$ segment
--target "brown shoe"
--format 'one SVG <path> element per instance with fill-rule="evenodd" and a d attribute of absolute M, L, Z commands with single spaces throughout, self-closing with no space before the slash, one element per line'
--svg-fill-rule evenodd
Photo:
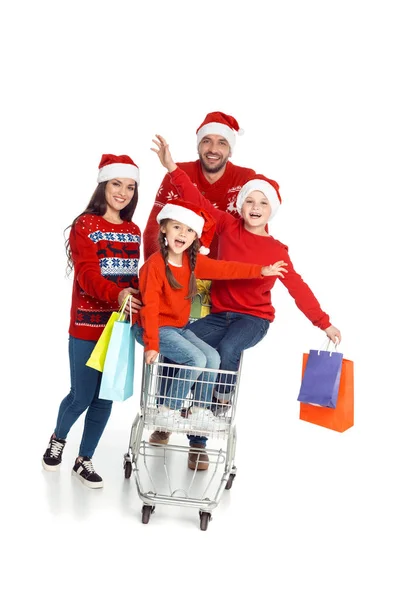
<path fill-rule="evenodd" d="M 150 436 L 149 441 L 150 444 L 161 444 L 165 445 L 168 444 L 170 435 L 171 435 L 171 432 L 158 431 L 154 431 Z"/>
<path fill-rule="evenodd" d="M 192 470 L 207 470 L 209 466 L 209 458 L 204 445 L 200 444 L 190 444 L 190 450 L 188 454 L 188 468 Z"/>

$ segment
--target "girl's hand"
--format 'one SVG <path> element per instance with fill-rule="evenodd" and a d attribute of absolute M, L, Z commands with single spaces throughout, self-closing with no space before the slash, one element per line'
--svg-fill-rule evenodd
<path fill-rule="evenodd" d="M 340 343 L 341 341 L 341 334 L 339 330 L 335 327 L 332 324 L 331 326 L 324 330 L 329 339 L 335 344 L 335 345 Z"/>
<path fill-rule="evenodd" d="M 158 147 L 150 149 L 157 154 L 162 165 L 170 172 L 174 171 L 177 167 L 173 160 L 169 150 L 169 146 L 164 138 L 156 133 L 156 139 L 152 139 L 153 143 Z"/>
<path fill-rule="evenodd" d="M 155 362 L 158 356 L 158 352 L 154 350 L 148 350 L 150 351 L 145 351 L 144 355 L 146 364 L 151 364 Z"/>
<path fill-rule="evenodd" d="M 130 315 L 130 308 L 129 304 L 131 304 L 131 309 L 134 314 L 138 313 L 141 307 L 142 307 L 142 303 L 138 297 L 134 297 L 139 294 L 139 290 L 133 288 L 130 287 L 122 289 L 118 296 L 118 302 L 120 307 L 128 295 L 132 295 L 130 303 L 128 301 L 124 313 L 128 316 Z"/>
<path fill-rule="evenodd" d="M 277 276 L 283 278 L 284 278 L 283 272 L 287 273 L 287 269 L 283 268 L 288 264 L 281 260 L 269 266 L 263 266 L 261 272 L 262 276 Z"/>

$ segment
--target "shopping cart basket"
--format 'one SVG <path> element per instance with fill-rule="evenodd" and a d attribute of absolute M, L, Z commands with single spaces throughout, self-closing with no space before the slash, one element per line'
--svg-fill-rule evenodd
<path fill-rule="evenodd" d="M 234 464 L 236 444 L 236 433 L 235 418 L 241 367 L 241 361 L 237 372 L 182 366 L 158 361 L 149 365 L 143 363 L 140 410 L 132 425 L 128 451 L 124 456 L 125 478 L 129 479 L 134 471 L 138 494 L 143 502 L 142 511 L 142 523 L 147 523 L 157 504 L 171 505 L 191 507 L 199 509 L 201 530 L 206 530 L 213 511 L 218 505 L 225 489 L 231 489 L 236 473 L 236 468 Z M 198 372 L 203 373 L 203 379 L 207 380 L 207 373 L 217 375 L 219 388 L 223 385 L 224 395 L 230 396 L 229 404 L 222 405 L 213 401 L 211 408 L 217 418 L 211 423 L 191 420 L 190 415 L 192 406 L 199 405 L 199 386 L 212 384 L 205 381 L 195 384 Z M 173 411 L 178 414 L 166 427 L 157 425 L 157 417 L 160 405 L 168 398 L 170 406 L 171 400 L 168 391 L 172 381 L 176 381 L 178 370 L 181 381 L 190 381 L 191 389 L 184 401 L 180 411 Z M 187 434 L 208 437 L 207 453 L 209 460 L 209 467 L 206 471 L 201 468 L 201 452 L 199 449 L 195 470 L 176 469 L 177 457 L 183 455 L 187 458 L 188 453 L 194 450 L 188 446 Z M 146 431 L 169 431 L 182 439 L 183 444 L 150 444 L 145 437 Z M 145 491 L 144 478 L 151 491 Z"/>

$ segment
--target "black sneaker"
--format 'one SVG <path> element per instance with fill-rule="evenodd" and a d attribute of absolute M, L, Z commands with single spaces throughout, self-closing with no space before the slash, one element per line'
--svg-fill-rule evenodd
<path fill-rule="evenodd" d="M 80 479 L 82 483 L 88 487 L 93 488 L 99 488 L 103 487 L 103 481 L 101 477 L 95 472 L 91 459 L 88 457 L 83 457 L 81 461 L 76 461 L 71 473 Z"/>
<path fill-rule="evenodd" d="M 50 439 L 48 447 L 42 458 L 42 464 L 45 470 L 50 471 L 55 471 L 59 468 L 62 461 L 62 453 L 67 440 L 62 439 L 58 439 L 52 436 Z"/>

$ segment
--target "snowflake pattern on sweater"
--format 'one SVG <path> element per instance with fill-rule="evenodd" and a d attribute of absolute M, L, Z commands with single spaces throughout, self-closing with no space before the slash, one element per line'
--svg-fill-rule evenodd
<path fill-rule="evenodd" d="M 72 336 L 88 340 L 98 340 L 112 312 L 118 309 L 118 296 L 122 288 L 131 287 L 138 290 L 138 273 L 141 237 L 139 228 L 132 222 L 124 222 L 120 224 L 113 224 L 96 215 L 82 215 L 71 230 L 70 237 L 71 254 L 74 265 L 74 278 L 72 295 L 71 316 L 69 332 Z"/>

